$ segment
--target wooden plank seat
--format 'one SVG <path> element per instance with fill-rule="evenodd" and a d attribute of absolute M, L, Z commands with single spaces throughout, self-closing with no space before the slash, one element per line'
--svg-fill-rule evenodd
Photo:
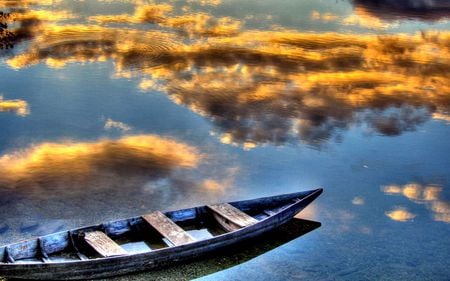
<path fill-rule="evenodd" d="M 122 255 L 126 255 L 129 253 L 125 250 L 104 233 L 100 231 L 93 231 L 84 233 L 84 240 L 99 254 L 104 257 L 108 257 Z"/>
<path fill-rule="evenodd" d="M 208 207 L 214 212 L 214 216 L 217 220 L 225 229 L 229 231 L 233 231 L 244 227 L 252 225 L 259 221 L 250 216 L 231 205 L 227 203 L 208 205 Z"/>
<path fill-rule="evenodd" d="M 143 219 L 160 233 L 164 237 L 171 243 L 175 246 L 177 246 L 189 243 L 195 242 L 196 240 L 179 226 L 162 213 L 158 211 L 142 216 Z"/>

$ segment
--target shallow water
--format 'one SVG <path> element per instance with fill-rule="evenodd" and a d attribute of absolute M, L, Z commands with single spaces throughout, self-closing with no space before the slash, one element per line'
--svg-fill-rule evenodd
<path fill-rule="evenodd" d="M 321 227 L 296 239 L 289 239 L 269 251 L 253 254 L 226 267 L 214 266 L 215 260 L 208 260 L 165 271 L 121 277 L 116 280 L 179 279 L 186 270 L 185 278 L 201 277 L 205 280 L 448 280 L 450 264 L 450 144 L 448 140 L 450 133 L 450 1 L 399 1 L 327 1 L 231 1 L 221 0 L 183 1 L 0 1 L 0 132 L 0 245 L 64 229 L 141 214 L 155 210 L 170 210 L 212 202 L 244 199 L 324 187 L 324 194 L 298 216 L 321 222 Z"/>

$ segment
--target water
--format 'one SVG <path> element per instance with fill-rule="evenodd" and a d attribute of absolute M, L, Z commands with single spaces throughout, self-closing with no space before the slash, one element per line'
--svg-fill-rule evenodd
<path fill-rule="evenodd" d="M 170 210 L 212 202 L 243 199 L 324 187 L 325 193 L 299 217 L 321 222 L 322 226 L 298 238 L 286 239 L 262 252 L 246 254 L 223 267 L 208 259 L 169 270 L 121 277 L 116 280 L 176 279 L 201 277 L 205 280 L 393 280 L 448 280 L 450 253 L 450 169 L 450 80 L 450 3 L 446 1 L 219 1 L 1 1 L 0 64 L 0 245 L 64 229 L 141 214 L 155 210 Z"/>

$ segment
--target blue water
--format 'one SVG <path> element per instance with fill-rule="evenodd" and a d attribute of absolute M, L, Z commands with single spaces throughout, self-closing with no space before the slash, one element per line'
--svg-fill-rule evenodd
<path fill-rule="evenodd" d="M 235 266 L 212 273 L 208 261 L 202 262 L 205 274 L 185 275 L 187 279 L 196 277 L 211 280 L 448 280 L 450 264 L 450 168 L 450 79 L 450 4 L 446 1 L 236 1 L 220 0 L 164 2 L 106 1 L 1 1 L 0 64 L 0 245 L 64 229 L 141 214 L 155 210 L 170 210 L 207 203 L 265 196 L 323 187 L 325 193 L 298 216 L 320 222 L 322 227 Z M 116 280 L 145 280 L 151 276 L 144 274 L 120 277 Z"/>

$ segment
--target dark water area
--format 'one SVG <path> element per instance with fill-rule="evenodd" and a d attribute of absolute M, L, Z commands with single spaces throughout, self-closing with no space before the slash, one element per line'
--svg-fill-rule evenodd
<path fill-rule="evenodd" d="M 297 217 L 322 223 L 296 221 L 251 247 L 239 246 L 236 252 L 217 255 L 175 268 L 115 278 L 114 280 L 171 280 L 199 278 L 203 280 L 448 280 L 450 275 L 450 32 L 450 1 L 416 0 L 231 1 L 224 0 L 174 1 L 131 1 L 0 0 L 0 245 L 66 229 L 142 214 L 156 210 L 172 210 L 209 203 L 253 198 L 323 187 L 325 193 Z"/>

